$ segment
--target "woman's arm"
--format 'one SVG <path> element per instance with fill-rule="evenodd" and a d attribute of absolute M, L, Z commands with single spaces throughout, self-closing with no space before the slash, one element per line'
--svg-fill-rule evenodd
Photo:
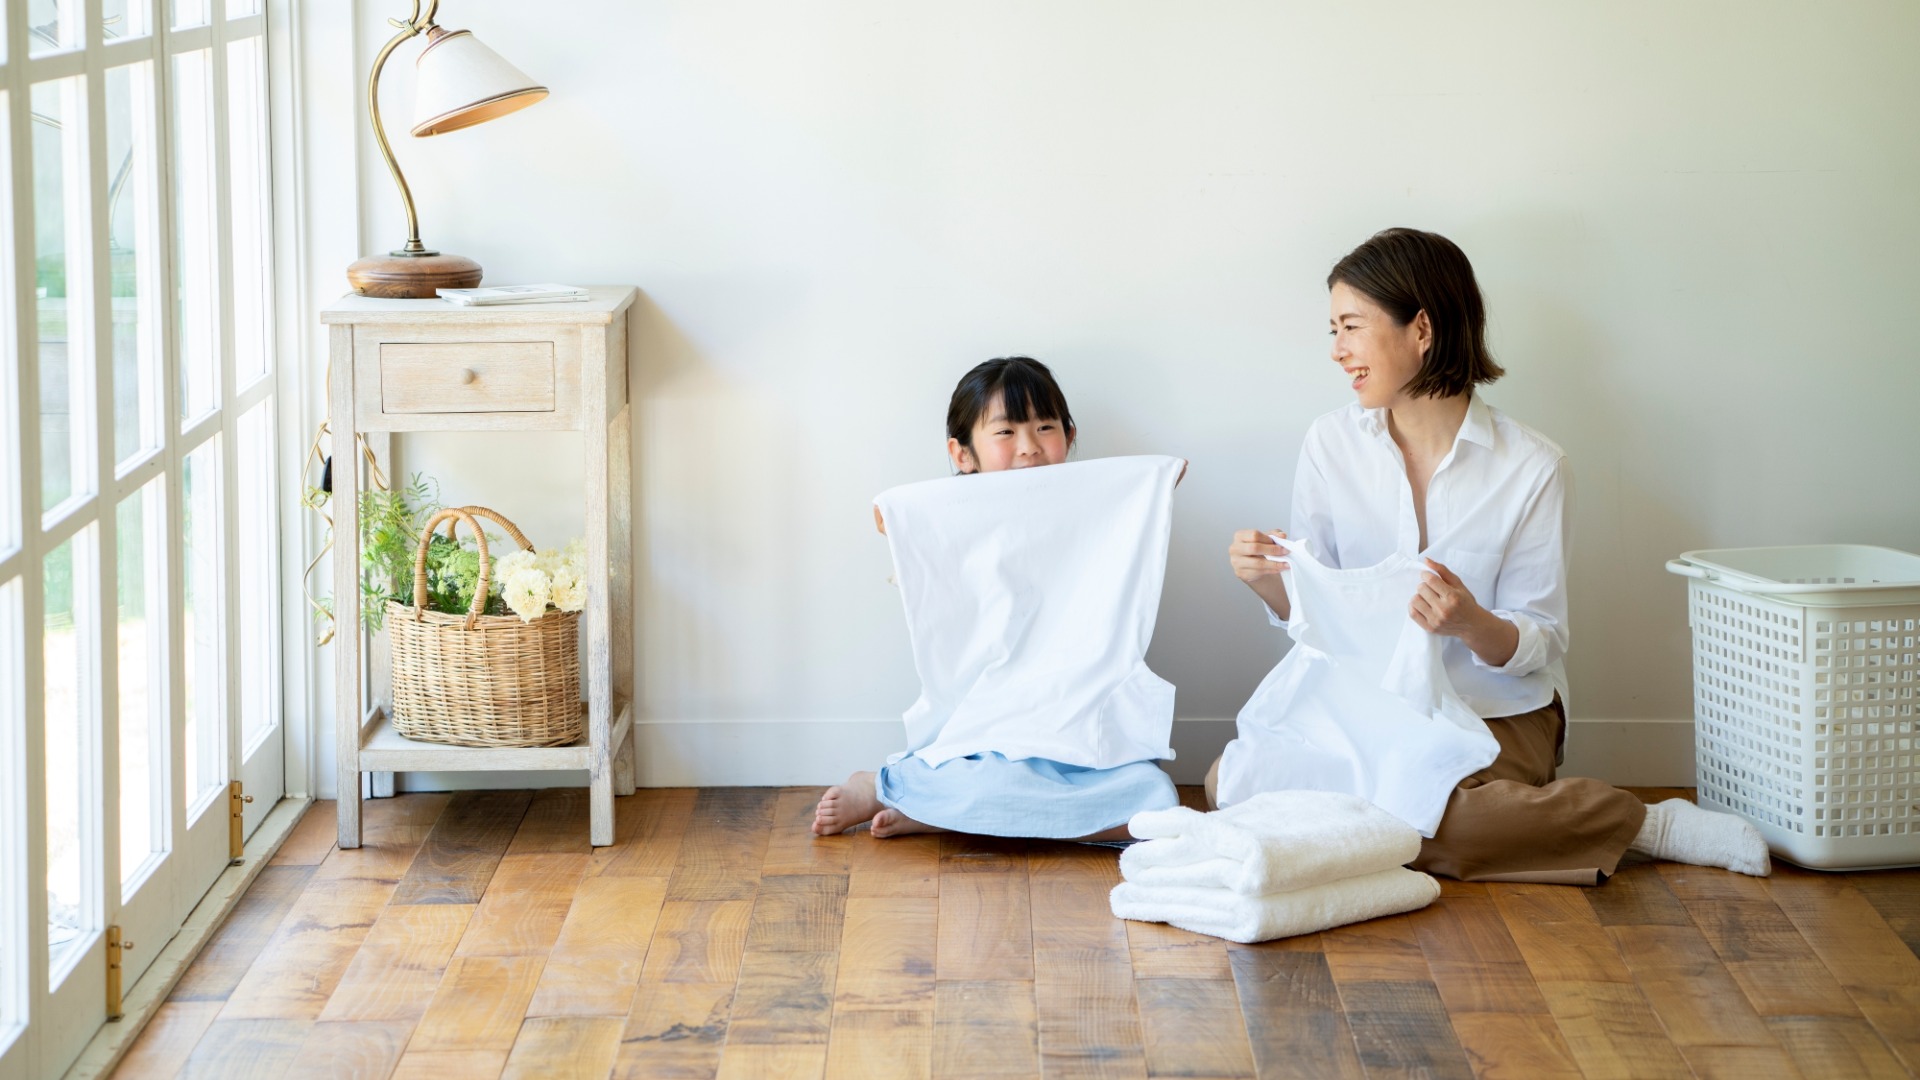
<path fill-rule="evenodd" d="M 1525 676 L 1564 656 L 1568 647 L 1566 579 L 1570 553 L 1570 503 L 1568 467 L 1563 457 L 1547 475 L 1530 500 L 1504 554 L 1490 603 L 1483 605 L 1443 566 L 1426 579 L 1409 609 L 1415 620 L 1433 632 L 1461 638 L 1473 653 L 1477 662 L 1511 676 Z"/>
<path fill-rule="evenodd" d="M 873 508 L 874 521 L 877 530 L 880 534 L 885 535 L 886 531 L 884 520 L 879 507 L 876 504 Z"/>

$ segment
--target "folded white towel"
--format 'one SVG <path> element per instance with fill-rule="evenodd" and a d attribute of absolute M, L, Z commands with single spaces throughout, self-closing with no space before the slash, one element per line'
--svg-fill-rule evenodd
<path fill-rule="evenodd" d="M 1440 885 L 1427 874 L 1398 868 L 1272 895 L 1252 897 L 1217 888 L 1153 887 L 1122 881 L 1109 895 L 1114 916 L 1125 919 L 1166 923 L 1188 930 L 1245 944 L 1303 934 L 1425 907 L 1440 895 Z"/>
<path fill-rule="evenodd" d="M 1128 824 L 1132 834 L 1148 842 L 1133 845 L 1120 856 L 1123 878 L 1140 885 L 1225 888 L 1249 897 L 1283 892 L 1402 866 L 1417 857 L 1422 837 L 1405 822 L 1358 796 L 1331 792 L 1292 790 L 1263 793 L 1226 809 L 1205 814 L 1185 807 L 1137 813 Z"/>

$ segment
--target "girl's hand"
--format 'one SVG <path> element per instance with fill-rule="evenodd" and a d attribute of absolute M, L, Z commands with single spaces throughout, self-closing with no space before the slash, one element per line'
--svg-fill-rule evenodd
<path fill-rule="evenodd" d="M 1458 577 L 1450 569 L 1429 558 L 1425 560 L 1428 570 L 1410 604 L 1410 614 L 1414 621 L 1429 632 L 1449 637 L 1465 637 L 1477 628 L 1487 614 Z"/>
<path fill-rule="evenodd" d="M 1249 584 L 1278 574 L 1288 569 L 1290 564 L 1284 562 L 1284 549 L 1271 541 L 1270 536 L 1287 537 L 1283 530 L 1250 530 L 1237 531 L 1229 548 L 1230 564 L 1237 578 Z"/>

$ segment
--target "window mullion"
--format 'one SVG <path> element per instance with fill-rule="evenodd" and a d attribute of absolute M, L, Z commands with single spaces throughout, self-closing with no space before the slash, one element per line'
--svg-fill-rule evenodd
<path fill-rule="evenodd" d="M 91 805 L 99 816 L 93 827 L 100 858 L 87 868 L 100 875 L 98 893 L 103 927 L 115 921 L 120 908 L 118 739 L 109 737 L 109 728 L 119 715 L 118 652 L 117 530 L 111 527 L 115 519 L 114 351 L 109 199 L 111 172 L 107 147 L 106 57 L 102 0 L 85 0 L 87 78 L 88 155 L 93 334 L 90 361 L 94 391 L 94 474 L 96 542 L 94 673 L 92 732 L 96 750 L 94 767 L 100 798 Z"/>
<path fill-rule="evenodd" d="M 225 3 L 212 0 L 212 43 L 214 164 L 213 175 L 218 212 L 215 216 L 219 310 L 219 360 L 221 455 L 221 527 L 219 595 L 222 619 L 224 666 L 222 718 L 226 727 L 227 781 L 239 777 L 243 742 L 240 736 L 242 720 L 238 505 L 239 454 L 235 328 L 233 290 L 234 275 L 231 134 Z"/>

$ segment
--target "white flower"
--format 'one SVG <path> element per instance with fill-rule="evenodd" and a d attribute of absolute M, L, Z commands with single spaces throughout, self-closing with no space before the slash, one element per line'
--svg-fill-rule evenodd
<path fill-rule="evenodd" d="M 522 567 L 507 577 L 502 592 L 503 599 L 509 608 L 527 622 L 544 615 L 550 597 L 551 581 L 547 574 L 531 567 Z"/>
<path fill-rule="evenodd" d="M 516 550 L 506 555 L 492 559 L 490 578 L 490 592 L 502 596 L 505 583 L 514 573 L 534 566 L 535 554 L 524 550 Z"/>
<path fill-rule="evenodd" d="M 580 574 L 569 566 L 560 566 L 551 573 L 551 603 L 562 612 L 577 612 L 583 610 L 586 600 L 586 585 Z"/>

